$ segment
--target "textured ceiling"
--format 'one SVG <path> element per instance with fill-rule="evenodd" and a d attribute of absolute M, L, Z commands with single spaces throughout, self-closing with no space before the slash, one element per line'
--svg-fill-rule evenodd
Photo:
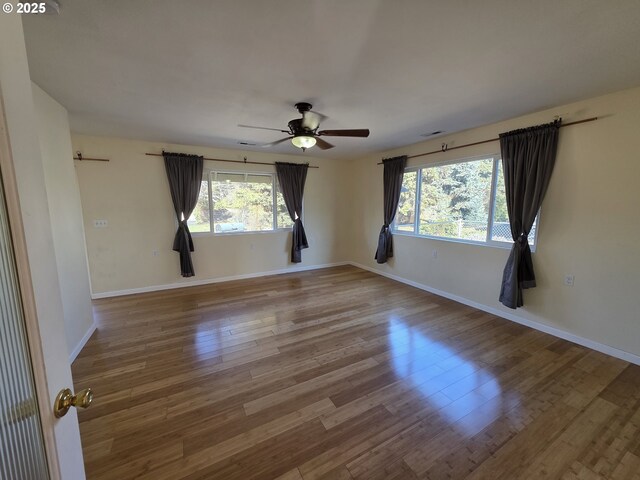
<path fill-rule="evenodd" d="M 298 115 L 292 104 L 308 100 L 316 110 L 328 116 L 321 129 L 371 128 L 369 139 L 330 138 L 337 148 L 323 152 L 314 147 L 309 154 L 334 157 L 350 157 L 422 141 L 421 134 L 438 130 L 454 132 L 604 93 L 640 85 L 640 2 L 636 0 L 480 0 L 225 0 L 177 1 L 155 0 L 62 0 L 61 15 L 24 16 L 24 27 L 32 79 L 68 109 L 73 132 L 129 137 L 165 142 L 251 149 L 237 142 L 267 143 L 283 136 L 277 132 L 238 128 L 237 123 L 281 128 Z M 283 153 L 300 153 L 288 141 L 270 150 Z"/>

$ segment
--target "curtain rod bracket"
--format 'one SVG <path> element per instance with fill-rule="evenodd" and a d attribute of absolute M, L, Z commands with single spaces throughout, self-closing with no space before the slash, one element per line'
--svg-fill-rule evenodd
<path fill-rule="evenodd" d="M 448 149 L 448 144 L 446 143 L 442 143 L 442 148 L 441 146 L 442 152 L 446 152 Z"/>
<path fill-rule="evenodd" d="M 76 152 L 77 158 L 80 161 L 82 161 L 82 153 L 79 151 Z"/>

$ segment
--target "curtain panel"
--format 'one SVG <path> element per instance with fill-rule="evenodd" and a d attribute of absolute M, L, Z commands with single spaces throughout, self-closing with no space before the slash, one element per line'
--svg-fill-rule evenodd
<path fill-rule="evenodd" d="M 202 179 L 203 167 L 203 156 L 163 152 L 164 161 L 172 200 L 178 224 L 178 228 L 174 237 L 173 250 L 179 252 L 181 273 L 182 277 L 190 277 L 195 275 L 191 257 L 191 253 L 194 249 L 193 241 L 188 227 L 187 222 L 197 203 Z"/>
<path fill-rule="evenodd" d="M 283 195 L 284 201 L 291 219 L 294 223 L 292 230 L 291 263 L 299 263 L 303 260 L 301 250 L 309 247 L 304 227 L 301 219 L 304 190 L 308 169 L 308 164 L 300 164 L 280 162 L 275 163 L 276 172 L 280 189 Z"/>
<path fill-rule="evenodd" d="M 556 158 L 560 122 L 559 120 L 552 123 L 499 134 L 503 166 L 507 208 L 512 236 L 514 243 L 504 269 L 499 299 L 502 304 L 513 309 L 523 306 L 523 289 L 536 287 L 536 282 L 528 236 L 540 208 L 551 178 Z"/>
<path fill-rule="evenodd" d="M 383 207 L 384 223 L 379 234 L 377 251 L 374 257 L 378 264 L 386 263 L 388 258 L 393 257 L 393 241 L 390 226 L 393 221 L 399 202 L 405 168 L 407 161 L 407 156 L 400 156 L 383 160 L 383 199 L 384 203 Z"/>

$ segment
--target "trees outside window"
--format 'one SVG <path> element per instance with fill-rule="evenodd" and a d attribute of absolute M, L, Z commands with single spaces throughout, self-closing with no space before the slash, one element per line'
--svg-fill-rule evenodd
<path fill-rule="evenodd" d="M 190 232 L 204 232 L 227 233 L 271 231 L 278 229 L 291 227 L 293 223 L 290 219 L 283 197 L 278 188 L 275 175 L 268 173 L 250 173 L 209 171 L 203 179 L 197 205 L 189 221 Z"/>
<path fill-rule="evenodd" d="M 393 227 L 395 232 L 435 238 L 458 240 L 467 242 L 499 245 L 512 243 L 506 204 L 504 185 L 501 168 L 501 159 L 497 156 L 470 159 L 418 168 L 409 168 L 405 171 L 399 204 Z M 529 237 L 530 245 L 534 245 L 536 224 Z"/>

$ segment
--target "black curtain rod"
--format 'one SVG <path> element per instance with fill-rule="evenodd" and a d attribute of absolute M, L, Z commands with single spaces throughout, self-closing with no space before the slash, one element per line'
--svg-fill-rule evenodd
<path fill-rule="evenodd" d="M 264 162 L 248 161 L 245 156 L 243 160 L 232 160 L 213 158 L 203 157 L 204 160 L 214 161 L 218 162 L 237 163 L 246 164 L 269 165 L 273 166 L 275 163 Z M 145 155 L 150 156 L 157 156 L 162 157 L 162 154 L 152 153 L 145 153 Z M 314 168 L 318 169 L 320 167 L 316 166 L 309 165 L 308 168 Z"/>
<path fill-rule="evenodd" d="M 448 147 L 446 143 L 443 143 L 441 149 L 423 153 L 410 156 L 406 157 L 409 159 L 425 156 L 457 149 L 468 147 L 491 142 L 498 141 L 499 137 L 495 138 L 480 141 L 452 147 Z M 580 124 L 594 121 L 598 119 L 598 116 L 589 118 L 577 121 L 565 123 L 560 125 L 561 128 L 564 127 Z M 379 165 L 383 165 L 383 161 L 376 164 Z"/>
<path fill-rule="evenodd" d="M 96 158 L 84 157 L 80 151 L 76 151 L 76 157 L 73 157 L 73 160 L 84 161 L 94 161 L 109 162 L 109 159 Z"/>

